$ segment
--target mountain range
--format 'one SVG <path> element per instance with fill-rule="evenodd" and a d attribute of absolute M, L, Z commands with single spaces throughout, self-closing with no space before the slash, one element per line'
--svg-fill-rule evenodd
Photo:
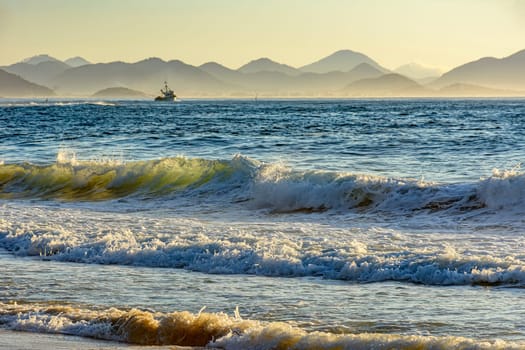
<path fill-rule="evenodd" d="M 54 92 L 50 89 L 27 81 L 14 74 L 9 73 L 0 69 L 0 97 L 6 97 L 10 98 L 15 97 L 38 96 L 53 96 Z"/>
<path fill-rule="evenodd" d="M 492 57 L 487 57 L 459 66 L 444 74 L 430 85 L 435 87 L 441 87 L 457 83 L 471 84 L 500 89 L 523 90 L 525 86 L 525 49 L 509 56 L 500 59 Z"/>
<path fill-rule="evenodd" d="M 165 61 L 158 58 L 149 58 L 133 63 L 120 62 L 91 63 L 80 56 L 61 61 L 48 55 L 38 55 L 8 66 L 0 67 L 0 96 L 8 97 L 47 96 L 55 94 L 59 96 L 86 97 L 101 91 L 105 92 L 95 96 L 130 97 L 130 91 L 136 96 L 155 96 L 165 80 L 176 90 L 177 95 L 185 97 L 252 97 L 256 95 L 276 97 L 370 97 L 439 96 L 525 96 L 525 50 L 504 58 L 486 57 L 457 67 L 441 75 L 439 70 L 412 63 L 400 67 L 392 71 L 382 66 L 367 55 L 349 50 L 341 50 L 314 62 L 297 68 L 265 58 L 253 60 L 237 69 L 232 69 L 215 62 L 208 62 L 197 67 L 178 60 Z"/>

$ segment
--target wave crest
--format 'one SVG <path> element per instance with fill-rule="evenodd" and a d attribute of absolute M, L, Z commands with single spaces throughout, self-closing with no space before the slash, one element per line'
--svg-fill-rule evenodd
<path fill-rule="evenodd" d="M 299 170 L 279 164 L 267 164 L 239 155 L 229 160 L 214 160 L 179 157 L 127 162 L 115 160 L 80 161 L 73 152 L 60 151 L 56 163 L 48 165 L 37 165 L 28 163 L 12 164 L 0 163 L 0 198 L 37 198 L 73 201 L 94 201 L 115 199 L 125 197 L 136 197 L 140 199 L 163 199 L 167 196 L 180 198 L 185 196 L 191 202 L 192 198 L 215 198 L 217 206 L 245 202 L 247 208 L 266 209 L 274 213 L 319 212 L 329 210 L 367 212 L 384 212 L 401 214 L 445 212 L 449 214 L 458 214 L 485 208 L 491 210 L 511 209 L 523 212 L 525 193 L 525 174 L 515 171 L 495 171 L 492 177 L 475 182 L 444 184 L 412 179 L 397 179 L 367 174 L 314 170 Z"/>
<path fill-rule="evenodd" d="M 489 207 L 495 209 L 503 209 L 517 207 L 524 207 L 525 201 L 525 174 L 521 171 L 519 167 L 509 170 L 504 170 L 494 169 L 491 177 L 481 181 L 478 190 L 478 194 L 482 202 L 486 204 Z"/>
<path fill-rule="evenodd" d="M 12 223 L 0 221 L 0 246 L 19 256 L 40 256 L 40 259 L 84 263 L 113 264 L 155 267 L 178 268 L 214 274 L 244 274 L 283 277 L 299 277 L 308 276 L 362 283 L 394 281 L 434 285 L 486 285 L 525 286 L 525 265 L 520 256 L 504 252 L 475 251 L 434 242 L 407 248 L 408 242 L 401 241 L 384 249 L 379 249 L 369 242 L 339 235 L 335 232 L 326 232 L 328 239 L 321 241 L 315 239 L 318 230 L 304 228 L 290 235 L 278 234 L 271 237 L 264 233 L 264 229 L 233 229 L 214 223 L 207 228 L 206 224 L 179 220 L 171 223 L 175 228 L 165 228 L 161 225 L 155 230 L 150 230 L 146 221 L 142 223 L 144 229 L 114 226 L 89 227 L 89 219 L 74 218 L 83 223 L 82 230 L 78 230 L 76 224 L 70 227 L 68 223 L 42 225 L 30 223 Z"/>
<path fill-rule="evenodd" d="M 217 177 L 221 179 L 227 178 L 234 172 L 229 162 L 199 159 L 189 159 L 182 157 L 124 163 L 114 162 L 79 161 L 73 154 L 59 153 L 56 164 L 39 166 L 27 163 L 19 164 L 0 164 L 0 196 L 4 198 L 56 198 L 64 200 L 103 200 L 119 198 L 132 195 L 153 196 L 160 196 L 183 190 L 190 187 L 198 187 Z"/>
<path fill-rule="evenodd" d="M 209 313 L 201 312 L 194 314 L 187 311 L 165 313 L 146 311 L 136 309 L 122 310 L 114 308 L 106 309 L 84 309 L 66 305 L 50 305 L 39 303 L 29 303 L 21 304 L 0 302 L 0 325 L 15 330 L 66 334 L 145 345 L 204 346 L 228 350 L 245 349 L 344 349 L 465 349 L 520 349 L 524 344 L 506 342 L 501 340 L 483 341 L 451 336 L 445 337 L 369 333 L 359 334 L 334 334 L 322 332 L 308 332 L 286 323 L 277 322 L 267 323 L 251 320 L 243 320 L 237 313 L 233 317 L 223 313 Z"/>

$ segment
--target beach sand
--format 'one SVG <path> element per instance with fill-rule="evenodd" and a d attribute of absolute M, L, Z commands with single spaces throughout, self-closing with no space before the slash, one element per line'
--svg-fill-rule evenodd
<path fill-rule="evenodd" d="M 118 350 L 122 349 L 129 350 L 139 350 L 143 349 L 154 350 L 192 350 L 205 349 L 198 347 L 161 346 L 139 346 L 107 341 L 86 338 L 66 335 L 48 334 L 39 333 L 21 332 L 5 330 L 0 330 L 0 349 L 11 350 L 93 350 L 104 349 Z"/>

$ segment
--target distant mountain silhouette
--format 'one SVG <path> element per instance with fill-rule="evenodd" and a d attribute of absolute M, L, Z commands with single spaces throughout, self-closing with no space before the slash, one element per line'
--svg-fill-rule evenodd
<path fill-rule="evenodd" d="M 363 79 L 350 84 L 343 90 L 353 96 L 390 96 L 394 97 L 401 96 L 418 96 L 427 95 L 430 93 L 423 87 L 414 81 L 408 78 L 398 74 L 387 74 L 377 78 Z"/>
<path fill-rule="evenodd" d="M 53 88 L 53 80 L 59 75 L 68 69 L 78 66 L 89 64 L 89 62 L 80 57 L 71 58 L 63 62 L 46 54 L 42 54 L 28 58 L 20 62 L 1 68 L 8 72 L 19 76 L 28 81 Z"/>
<path fill-rule="evenodd" d="M 433 87 L 438 88 L 457 83 L 480 85 L 487 87 L 499 89 L 525 90 L 525 49 L 510 56 L 499 59 L 491 57 L 486 57 L 457 67 L 446 73 L 430 85 Z"/>
<path fill-rule="evenodd" d="M 337 95 L 339 91 L 350 83 L 363 79 L 380 77 L 384 74 L 379 70 L 366 63 L 361 63 L 348 72 L 333 71 L 326 73 L 305 73 L 298 77 L 297 78 L 297 89 L 302 89 L 314 95 Z"/>
<path fill-rule="evenodd" d="M 45 86 L 52 87 L 52 80 L 58 75 L 71 68 L 69 65 L 57 60 L 34 60 L 30 62 L 39 62 L 37 63 L 29 63 L 23 62 L 14 64 L 6 67 L 1 67 L 6 71 L 18 75 L 28 81 Z M 39 55 L 34 57 L 40 57 Z"/>
<path fill-rule="evenodd" d="M 449 85 L 442 88 L 438 91 L 439 96 L 454 97 L 491 97 L 514 96 L 522 96 L 525 94 L 522 92 L 506 90 L 500 90 L 469 84 L 456 83 L 456 84 Z"/>
<path fill-rule="evenodd" d="M 264 91 L 268 92 L 273 90 L 281 92 L 294 88 L 294 81 L 298 72 L 294 68 L 265 59 L 250 62 L 237 70 L 233 70 L 214 62 L 206 63 L 198 68 L 210 74 L 219 80 L 228 83 L 234 94 L 236 92 L 242 95 L 251 95 L 258 91 Z"/>
<path fill-rule="evenodd" d="M 124 86 L 128 88 L 153 94 L 157 94 L 164 81 L 168 81 L 171 87 L 182 96 L 205 95 L 218 95 L 227 88 L 226 84 L 194 66 L 189 65 L 177 60 L 166 62 L 158 58 L 151 58 L 134 63 L 117 62 L 92 64 L 69 69 L 55 78 L 52 85 L 57 87 L 56 91 L 62 94 L 90 95 L 97 91 L 114 86 Z"/>
<path fill-rule="evenodd" d="M 53 96 L 54 92 L 50 89 L 27 81 L 16 75 L 12 74 L 0 69 L 0 96 L 5 97 L 38 97 Z"/>
<path fill-rule="evenodd" d="M 297 87 L 301 85 L 300 81 L 302 77 L 297 75 L 301 73 L 293 68 L 270 61 L 271 62 L 256 60 L 244 66 L 237 70 L 233 70 L 214 62 L 206 63 L 198 68 L 208 73 L 218 79 L 228 84 L 232 95 L 251 96 L 258 92 L 281 94 L 288 95 L 296 92 Z"/>
<path fill-rule="evenodd" d="M 374 78 L 382 76 L 384 73 L 383 71 L 367 63 L 361 63 L 348 72 L 347 76 L 351 77 L 351 81 L 356 81 L 362 79 L 370 78 Z"/>
<path fill-rule="evenodd" d="M 209 62 L 197 67 L 185 63 L 178 60 L 164 61 L 158 58 L 150 58 L 134 63 L 116 62 L 91 64 L 81 57 L 75 57 L 62 62 L 48 55 L 38 55 L 12 65 L 0 68 L 30 82 L 52 88 L 56 93 L 66 96 L 89 96 L 98 91 L 113 87 L 122 87 L 132 90 L 143 91 L 150 96 L 157 95 L 166 80 L 180 97 L 210 97 L 261 96 L 289 97 L 302 96 L 306 97 L 329 96 L 449 96 L 507 96 L 525 95 L 525 50 L 504 58 L 484 58 L 458 67 L 437 78 L 419 78 L 439 72 L 416 64 L 401 65 L 396 71 L 404 74 L 393 74 L 365 54 L 348 50 L 340 50 L 320 60 L 299 69 L 264 58 L 252 61 L 235 70 L 214 62 Z"/>
<path fill-rule="evenodd" d="M 245 76 L 242 72 L 228 68 L 218 63 L 214 62 L 208 62 L 198 67 L 201 70 L 211 75 L 217 79 L 222 81 L 231 83 L 236 84 L 242 83 Z"/>
<path fill-rule="evenodd" d="M 432 78 L 436 79 L 441 76 L 442 72 L 440 69 L 427 67 L 416 63 L 410 63 L 401 66 L 395 69 L 394 72 L 405 76 L 411 79 L 416 80 L 420 80 Z"/>
<path fill-rule="evenodd" d="M 77 67 L 85 65 L 90 64 L 90 62 L 79 56 L 77 56 L 65 60 L 64 63 L 72 67 Z"/>
<path fill-rule="evenodd" d="M 261 59 L 254 60 L 244 65 L 238 69 L 239 72 L 246 73 L 272 72 L 278 72 L 293 76 L 301 74 L 301 71 L 297 70 L 297 69 L 287 65 L 278 63 L 267 58 L 259 58 Z"/>
<path fill-rule="evenodd" d="M 362 63 L 366 63 L 384 73 L 388 73 L 388 70 L 380 66 L 379 64 L 369 57 L 361 53 L 349 50 L 340 50 L 318 61 L 304 66 L 298 69 L 304 72 L 322 73 L 326 73 L 334 71 L 348 72 L 357 66 Z"/>
<path fill-rule="evenodd" d="M 25 59 L 21 62 L 19 63 L 25 63 L 33 65 L 36 65 L 43 62 L 61 62 L 61 61 L 57 59 L 46 54 L 41 54 L 39 55 L 33 56 Z"/>
<path fill-rule="evenodd" d="M 235 91 L 250 95 L 250 93 L 260 92 L 269 94 L 274 93 L 283 94 L 288 96 L 301 95 L 317 95 L 332 94 L 341 89 L 349 83 L 361 79 L 381 76 L 383 73 L 377 69 L 365 63 L 359 65 L 352 70 L 346 73 L 336 71 L 322 74 L 316 73 L 302 73 L 296 70 L 291 74 L 283 73 L 290 71 L 286 68 L 281 71 L 273 70 L 266 70 L 248 73 L 244 73 L 238 70 L 233 70 L 214 62 L 210 62 L 199 66 L 200 69 L 212 75 L 216 78 L 231 85 L 236 87 Z M 270 62 L 271 67 L 277 67 Z"/>
<path fill-rule="evenodd" d="M 91 96 L 98 98 L 117 98 L 134 99 L 138 99 L 149 98 L 150 96 L 140 91 L 130 89 L 123 87 L 113 87 L 107 88 L 96 92 Z"/>

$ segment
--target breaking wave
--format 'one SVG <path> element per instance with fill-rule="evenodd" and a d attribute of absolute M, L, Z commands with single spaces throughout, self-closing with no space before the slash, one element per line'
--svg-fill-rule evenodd
<path fill-rule="evenodd" d="M 298 170 L 279 164 L 267 164 L 239 155 L 230 160 L 212 160 L 180 157 L 128 162 L 100 160 L 96 161 L 79 161 L 73 156 L 60 152 L 55 163 L 46 165 L 26 163 L 12 164 L 0 163 L 0 199 L 28 198 L 55 199 L 69 201 L 94 201 L 133 197 L 144 199 L 174 198 L 197 194 L 220 200 L 223 195 L 223 204 L 246 202 L 249 208 L 265 208 L 276 213 L 340 210 L 397 212 L 437 212 L 441 211 L 462 212 L 486 208 L 491 210 L 506 209 L 519 210 L 525 202 L 525 175 L 518 171 L 494 171 L 491 177 L 472 183 L 443 184 L 411 179 L 396 179 L 372 175 L 314 170 Z"/>
<path fill-rule="evenodd" d="M 90 215 L 77 210 L 62 211 L 46 210 L 42 212 L 37 208 L 23 216 L 4 207 L 6 215 L 0 221 L 0 246 L 18 256 L 35 256 L 41 259 L 67 262 L 142 266 L 158 268 L 177 268 L 212 274 L 243 274 L 276 277 L 313 277 L 362 283 L 394 281 L 441 286 L 452 285 L 525 286 L 525 265 L 519 248 L 522 244 L 520 234 L 503 237 L 493 234 L 466 235 L 456 242 L 445 242 L 439 234 L 435 236 L 422 234 L 417 237 L 383 229 L 342 229 L 310 224 L 294 224 L 296 228 L 289 228 L 284 225 L 259 223 L 243 225 L 176 218 L 163 220 L 142 218 L 125 214 Z"/>
<path fill-rule="evenodd" d="M 477 349 L 520 349 L 524 345 L 500 340 L 478 340 L 449 336 L 445 337 L 367 333 L 359 334 L 335 334 L 323 332 L 307 332 L 290 324 L 277 322 L 269 323 L 242 319 L 237 309 L 232 316 L 222 313 L 209 313 L 201 311 L 197 315 L 186 311 L 164 313 L 134 309 L 124 310 L 114 308 L 106 309 L 88 309 L 68 305 L 33 303 L 0 303 L 0 325 L 5 328 L 21 331 L 67 334 L 144 345 L 160 345 L 203 346 L 228 350 L 247 349 L 269 350 L 274 349 L 395 349 Z"/>
<path fill-rule="evenodd" d="M 231 162 L 196 159 L 187 159 L 182 157 L 124 163 L 119 161 L 78 161 L 74 155 L 61 152 L 57 157 L 57 162 L 49 165 L 36 165 L 28 163 L 0 165 L 0 197 L 5 199 L 26 198 L 58 199 L 72 201 L 81 200 L 90 201 L 114 199 L 129 196 L 156 197 L 172 194 L 188 188 L 194 188 L 202 186 L 214 179 L 222 180 L 231 178 L 235 170 L 235 165 Z"/>

